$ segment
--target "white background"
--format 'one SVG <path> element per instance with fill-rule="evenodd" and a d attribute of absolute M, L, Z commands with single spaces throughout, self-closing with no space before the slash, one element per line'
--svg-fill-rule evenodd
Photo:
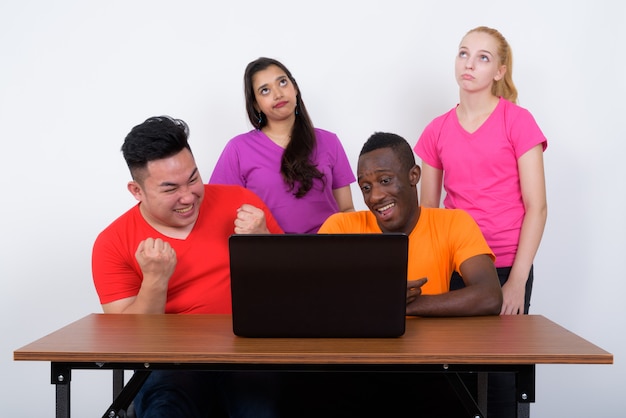
<path fill-rule="evenodd" d="M 537 367 L 536 402 L 531 408 L 533 417 L 622 417 L 626 370 L 622 357 L 626 352 L 623 260 L 626 247 L 624 160 L 626 75 L 626 3 L 612 0 L 535 1 L 327 1 L 294 2 L 258 1 L 143 1 L 3 0 L 0 4 L 0 120 L 2 192 L 0 262 L 0 415 L 16 417 L 53 417 L 54 395 L 48 363 L 13 362 L 13 350 L 101 308 L 91 282 L 90 253 L 96 234 L 135 202 L 125 188 L 129 175 L 119 149 L 128 130 L 151 115 L 169 114 L 189 122 L 191 143 L 205 181 L 227 139 L 250 128 L 243 106 L 242 77 L 246 63 L 263 55 L 283 60 L 297 79 L 315 125 L 336 132 L 342 140 L 354 169 L 360 146 L 376 130 L 395 131 L 414 144 L 427 122 L 457 104 L 457 87 L 453 77 L 453 62 L 459 41 L 467 30 L 479 25 L 495 26 L 508 38 L 514 52 L 514 78 L 520 93 L 520 104 L 531 111 L 550 141 L 545 156 L 549 210 L 547 227 L 535 266 L 535 283 L 531 313 L 542 314 L 614 354 L 615 365 L 554 365 Z M 110 372 L 74 371 L 72 390 L 73 417 L 101 416 L 110 401 Z M 353 189 L 356 208 L 365 209 L 359 190 Z"/>

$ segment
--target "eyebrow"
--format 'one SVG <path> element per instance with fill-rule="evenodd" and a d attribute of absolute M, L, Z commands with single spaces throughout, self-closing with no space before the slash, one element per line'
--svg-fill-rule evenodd
<path fill-rule="evenodd" d="M 374 174 L 386 173 L 390 171 L 390 169 L 381 168 L 379 169 L 372 170 Z M 365 174 L 357 174 L 357 181 L 361 180 Z"/>
<path fill-rule="evenodd" d="M 166 187 L 179 186 L 177 185 L 179 184 L 170 182 L 164 181 L 166 182 L 162 182 L 159 186 L 162 187 Z M 197 166 L 191 173 L 188 179 L 189 182 L 196 174 L 197 174 L 198 170 Z"/>
<path fill-rule="evenodd" d="M 486 50 L 479 50 L 476 52 L 487 54 L 493 57 L 494 56 L 490 51 Z M 460 50 L 469 50 L 469 48 L 464 46 L 460 46 L 459 49 Z"/>

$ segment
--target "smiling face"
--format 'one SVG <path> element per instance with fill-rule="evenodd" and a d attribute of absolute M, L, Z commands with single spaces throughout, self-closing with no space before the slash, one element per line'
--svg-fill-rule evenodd
<path fill-rule="evenodd" d="M 177 238 L 186 237 L 193 227 L 198 217 L 199 209 L 204 193 L 204 186 L 191 152 L 186 148 L 173 156 L 148 162 L 147 167 L 142 170 L 136 181 L 131 181 L 128 185 L 128 189 L 140 203 L 140 211 L 148 223 L 158 231 L 168 236 Z"/>
<path fill-rule="evenodd" d="M 382 231 L 386 233 L 393 232 L 410 234 L 418 221 L 420 210 L 418 204 L 416 186 L 419 180 L 421 171 L 418 165 L 407 167 L 396 154 L 394 149 L 387 147 L 378 149 L 362 154 L 359 158 L 357 172 L 358 183 L 363 195 L 364 201 L 372 213 L 376 216 L 377 222 Z"/>
<path fill-rule="evenodd" d="M 458 83 L 461 89 L 471 92 L 485 90 L 490 90 L 493 83 L 503 77 L 506 70 L 506 66 L 502 65 L 498 53 L 498 45 L 497 41 L 494 37 L 487 33 L 477 31 L 468 33 L 461 42 L 455 62 L 455 75 Z"/>
<path fill-rule="evenodd" d="M 276 121 L 280 121 L 291 118 L 295 118 L 295 111 L 297 103 L 297 89 L 284 71 L 279 67 L 275 65 L 270 65 L 266 69 L 256 72 L 252 78 L 252 85 L 254 92 L 256 104 L 255 109 L 264 113 L 269 122 Z"/>

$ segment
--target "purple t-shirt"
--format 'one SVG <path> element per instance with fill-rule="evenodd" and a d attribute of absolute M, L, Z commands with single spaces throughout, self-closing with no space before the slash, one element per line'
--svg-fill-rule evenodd
<path fill-rule="evenodd" d="M 333 133 L 320 129 L 315 129 L 317 145 L 310 159 L 324 175 L 324 181 L 315 179 L 311 190 L 303 198 L 296 198 L 293 193 L 298 189 L 290 190 L 280 174 L 280 164 L 284 149 L 276 144 L 260 130 L 254 130 L 234 137 L 226 145 L 215 167 L 209 182 L 211 184 L 231 184 L 240 185 L 255 192 L 267 205 L 285 233 L 316 233 L 327 217 L 339 210 L 333 194 L 333 190 L 349 185 L 355 181 L 348 159 L 338 137 Z"/>
<path fill-rule="evenodd" d="M 515 257 L 525 210 L 522 198 L 517 161 L 522 155 L 538 144 L 547 147 L 547 141 L 531 114 L 527 110 L 501 98 L 496 108 L 483 124 L 473 133 L 467 132 L 458 121 L 455 108 L 436 118 L 425 128 L 414 149 L 423 162 L 443 171 L 443 182 L 446 193 L 444 207 L 463 209 L 470 213 L 479 226 L 495 255 L 497 267 L 512 266 Z"/>

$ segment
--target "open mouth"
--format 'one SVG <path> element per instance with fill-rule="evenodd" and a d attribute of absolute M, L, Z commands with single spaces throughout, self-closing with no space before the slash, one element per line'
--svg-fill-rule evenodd
<path fill-rule="evenodd" d="M 390 203 L 386 205 L 376 209 L 376 210 L 382 218 L 388 217 L 391 211 L 395 206 L 395 203 Z"/>
<path fill-rule="evenodd" d="M 191 205 L 185 208 L 179 209 L 175 209 L 175 212 L 181 214 L 185 214 L 191 211 L 194 207 L 194 205 Z"/>

